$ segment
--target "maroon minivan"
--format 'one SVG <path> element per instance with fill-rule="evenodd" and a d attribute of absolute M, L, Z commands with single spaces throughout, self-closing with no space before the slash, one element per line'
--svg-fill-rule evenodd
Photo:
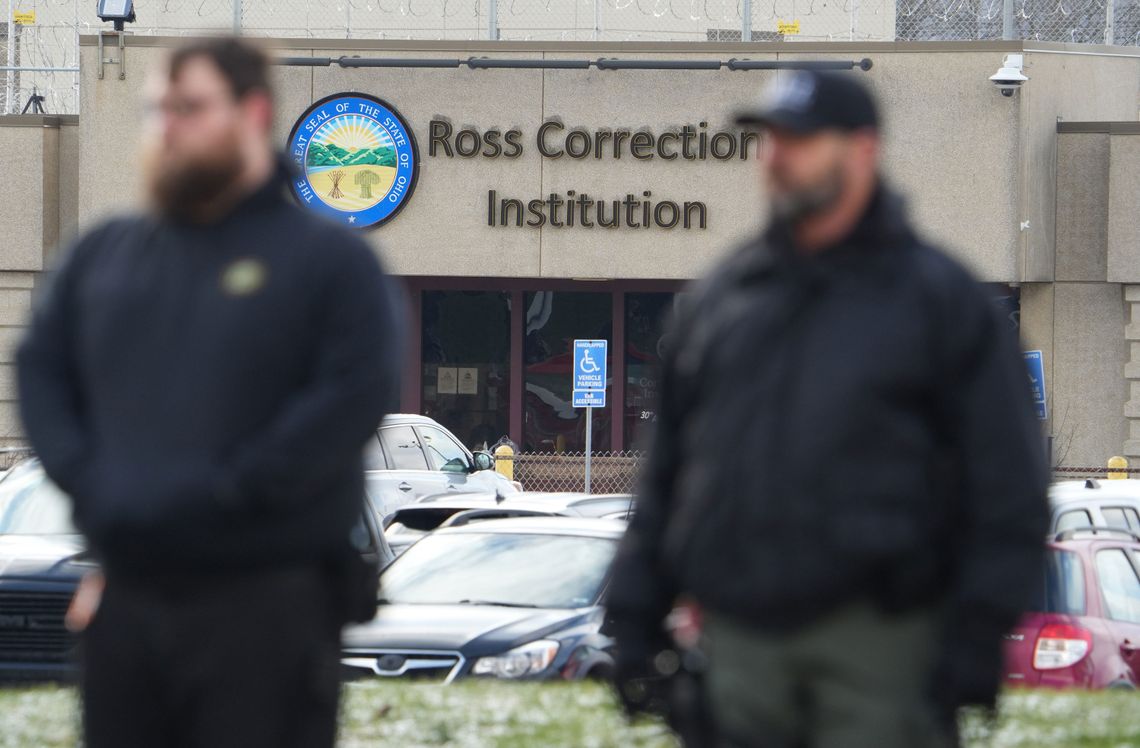
<path fill-rule="evenodd" d="M 1140 681 L 1140 535 L 1124 530 L 1104 528 L 1079 528 L 1058 533 L 1047 545 L 1046 580 L 1036 605 L 1005 638 L 1005 681 L 1007 685 L 1096 688 L 1136 688 Z"/>

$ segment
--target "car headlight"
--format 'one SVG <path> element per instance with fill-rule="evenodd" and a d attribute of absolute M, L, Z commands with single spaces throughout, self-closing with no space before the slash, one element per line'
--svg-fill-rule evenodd
<path fill-rule="evenodd" d="M 500 656 L 478 658 L 472 670 L 473 675 L 487 675 L 511 679 L 539 673 L 549 667 L 556 657 L 560 646 L 558 642 L 549 640 L 539 640 L 513 649 Z"/>

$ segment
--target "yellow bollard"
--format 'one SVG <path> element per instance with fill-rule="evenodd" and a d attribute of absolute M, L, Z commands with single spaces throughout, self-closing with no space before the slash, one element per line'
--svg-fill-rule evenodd
<path fill-rule="evenodd" d="M 1107 479 L 1126 479 L 1129 475 L 1126 471 L 1129 466 L 1128 460 L 1122 456 L 1114 456 L 1108 459 L 1107 464 L 1109 471 L 1107 474 Z"/>
<path fill-rule="evenodd" d="M 502 444 L 495 448 L 493 454 L 495 458 L 495 470 L 510 480 L 514 480 L 514 460 L 515 450 L 508 444 Z"/>

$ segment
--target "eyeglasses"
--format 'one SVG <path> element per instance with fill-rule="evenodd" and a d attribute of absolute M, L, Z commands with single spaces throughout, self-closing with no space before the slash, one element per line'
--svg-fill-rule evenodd
<path fill-rule="evenodd" d="M 232 102 L 226 99 L 218 97 L 173 97 L 149 101 L 144 104 L 144 115 L 149 118 L 161 116 L 182 120 L 187 120 L 197 118 L 209 110 L 231 106 Z"/>

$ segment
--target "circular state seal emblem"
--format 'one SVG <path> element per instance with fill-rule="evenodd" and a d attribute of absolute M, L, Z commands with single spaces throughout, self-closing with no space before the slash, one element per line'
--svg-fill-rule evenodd
<path fill-rule="evenodd" d="M 418 152 L 411 129 L 395 109 L 380 99 L 364 94 L 335 94 L 316 102 L 297 121 L 290 134 L 288 153 L 301 175 L 292 181 L 292 190 L 302 205 L 341 223 L 360 228 L 377 226 L 393 218 L 406 204 L 414 189 L 418 171 Z"/>

